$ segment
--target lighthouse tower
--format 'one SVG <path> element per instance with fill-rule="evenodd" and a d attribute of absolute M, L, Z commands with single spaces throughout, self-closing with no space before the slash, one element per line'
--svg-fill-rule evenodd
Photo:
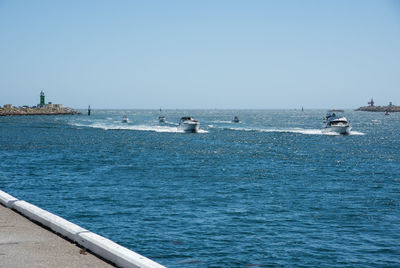
<path fill-rule="evenodd" d="M 367 103 L 371 106 L 369 107 L 372 107 L 374 106 L 374 101 L 372 97 L 370 102 Z"/>
<path fill-rule="evenodd" d="M 39 106 L 42 107 L 46 106 L 45 105 L 45 95 L 43 91 L 43 89 L 40 93 L 40 102 Z"/>

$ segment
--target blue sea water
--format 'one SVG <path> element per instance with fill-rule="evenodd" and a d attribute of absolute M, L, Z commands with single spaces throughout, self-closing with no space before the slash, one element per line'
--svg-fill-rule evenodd
<path fill-rule="evenodd" d="M 159 110 L 92 110 L 92 116 L 25 116 L 0 118 L 0 189 L 71 221 L 169 267 L 400 267 L 400 114 L 391 114 L 345 111 L 353 126 L 351 134 L 346 136 L 322 134 L 321 129 L 325 111 L 319 110 L 183 110 L 163 110 L 167 123 L 160 126 L 158 120 Z M 196 134 L 181 133 L 176 127 L 180 116 L 191 115 L 200 121 L 201 132 Z M 120 122 L 125 113 L 131 121 L 127 124 Z M 241 123 L 232 123 L 233 116 L 240 116 Z"/>

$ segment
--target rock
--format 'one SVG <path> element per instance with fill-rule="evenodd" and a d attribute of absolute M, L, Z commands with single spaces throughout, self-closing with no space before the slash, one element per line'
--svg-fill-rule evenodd
<path fill-rule="evenodd" d="M 34 108 L 26 107 L 18 108 L 14 107 L 10 107 L 0 108 L 0 116 L 4 116 L 23 115 L 70 115 L 81 114 L 81 113 L 71 108 L 65 107 L 67 108 L 61 107 L 50 107 L 46 106 L 44 107 Z"/>
<path fill-rule="evenodd" d="M 389 106 L 364 106 L 357 109 L 354 111 L 359 111 L 376 112 L 400 112 L 400 106 L 397 106 L 391 105 Z"/>

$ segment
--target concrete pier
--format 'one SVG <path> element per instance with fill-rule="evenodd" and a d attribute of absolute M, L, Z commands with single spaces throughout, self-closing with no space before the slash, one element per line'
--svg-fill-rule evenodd
<path fill-rule="evenodd" d="M 113 267 L 112 265 L 104 261 L 83 249 L 34 223 L 10 209 L 0 204 L 0 267 L 16 268 L 33 267 L 90 267 Z"/>
<path fill-rule="evenodd" d="M 123 247 L 108 239 L 83 228 L 58 216 L 25 201 L 16 198 L 0 190 L 0 267 L 110 267 L 107 262 L 100 261 L 103 259 L 112 264 L 118 267 L 129 268 L 165 268 L 165 267 L 127 248 Z M 88 253 L 88 251 L 93 252 L 98 258 Z M 45 229 L 34 223 L 38 223 L 47 228 Z"/>

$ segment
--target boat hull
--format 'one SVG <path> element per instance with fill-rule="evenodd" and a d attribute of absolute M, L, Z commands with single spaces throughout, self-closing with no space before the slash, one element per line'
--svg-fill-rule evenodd
<path fill-rule="evenodd" d="M 183 122 L 185 123 L 180 124 L 178 128 L 183 131 L 189 133 L 197 133 L 199 130 L 199 123 L 189 123 Z"/>
<path fill-rule="evenodd" d="M 159 123 L 165 123 L 166 122 L 166 118 L 163 116 L 159 116 Z"/>
<path fill-rule="evenodd" d="M 333 133 L 341 134 L 343 135 L 350 134 L 351 128 L 351 126 L 349 125 L 345 125 L 341 126 L 333 126 L 327 127 L 323 129 L 323 132 L 328 133 L 328 132 Z"/>

